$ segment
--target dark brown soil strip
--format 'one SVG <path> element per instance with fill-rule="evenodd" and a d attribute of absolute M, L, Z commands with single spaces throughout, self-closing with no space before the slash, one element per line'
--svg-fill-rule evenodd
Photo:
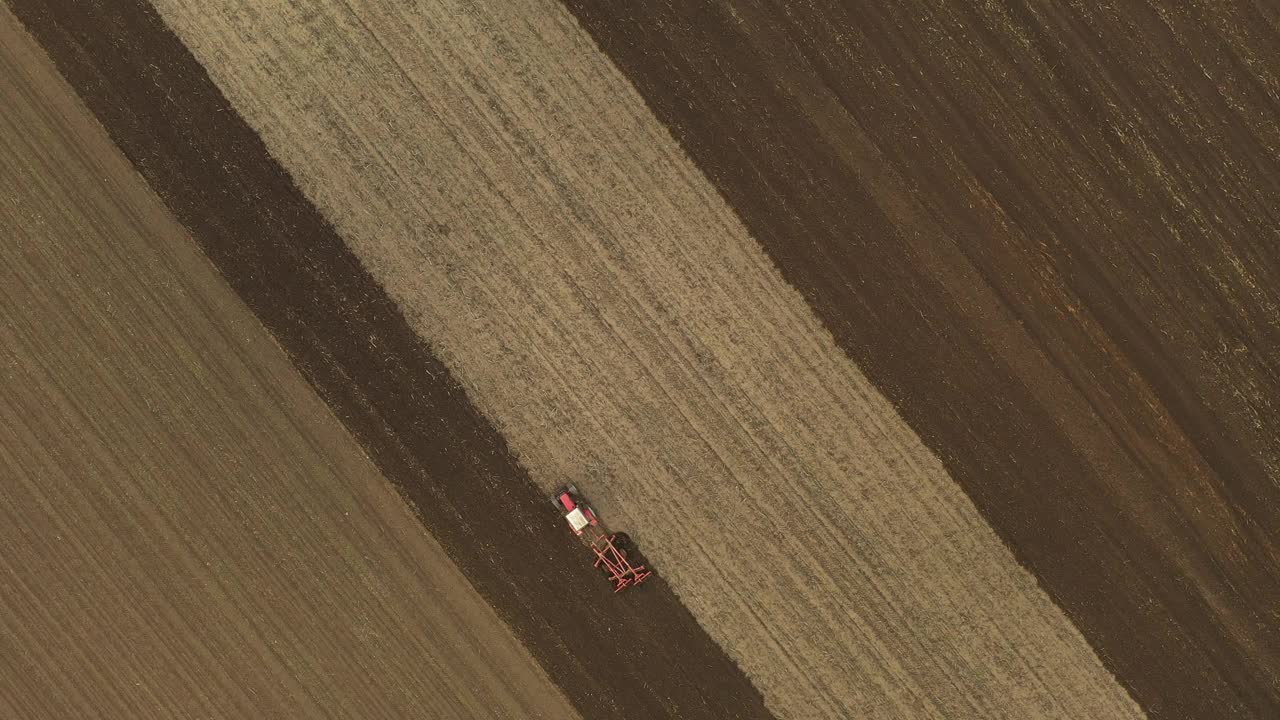
<path fill-rule="evenodd" d="M 1280 717 L 1280 485 L 1267 471 L 1280 457 L 1280 327 L 1275 323 L 1280 265 L 1277 129 L 1275 27 L 1245 7 L 1204 18 L 1182 9 L 1160 18 L 1133 2 L 1095 18 L 1048 6 L 1042 18 L 1015 0 L 1003 18 L 980 15 L 967 3 L 813 1 L 808 3 L 565 0 L 568 6 L 715 184 L 842 345 L 940 456 L 994 527 L 1078 625 L 1105 662 L 1153 717 Z M 1165 165 L 1160 175 L 1136 137 Z"/>
<path fill-rule="evenodd" d="M 88 3 L 65 0 L 13 0 L 12 7 L 131 160 L 193 234 L 199 244 L 396 486 L 416 505 L 422 519 L 474 585 L 512 627 L 585 718 L 769 718 L 759 694 L 660 580 L 616 597 L 496 432 L 477 412 L 445 368 L 408 326 L 394 305 L 219 92 L 200 65 L 147 4 L 134 0 Z"/>

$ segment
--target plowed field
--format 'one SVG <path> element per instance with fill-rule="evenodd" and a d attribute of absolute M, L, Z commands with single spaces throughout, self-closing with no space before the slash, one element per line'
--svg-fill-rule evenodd
<path fill-rule="evenodd" d="M 262 24 L 259 4 L 158 2 L 157 7 L 276 155 L 468 390 L 545 491 L 574 478 L 614 520 L 631 530 L 704 627 L 757 682 L 777 715 L 840 718 L 851 707 L 876 717 L 1033 717 L 1049 706 L 1055 715 L 1124 717 L 1138 712 L 1066 620 L 1014 561 L 938 463 L 845 357 L 677 147 L 557 5 L 429 2 L 410 10 L 386 3 L 351 9 L 343 2 L 271 6 L 272 24 Z"/>
<path fill-rule="evenodd" d="M 325 402 L 374 464 L 315 459 L 312 470 L 337 483 L 354 472 L 395 518 L 418 518 L 488 610 L 474 618 L 506 639 L 491 663 L 459 634 L 425 640 L 430 657 L 461 658 L 439 681 L 449 716 L 559 713 L 567 700 L 582 717 L 641 718 L 1270 718 L 1280 715 L 1280 417 L 1273 404 L 1280 387 L 1280 35 L 1276 12 L 1256 3 L 934 3 L 429 0 L 422 2 L 124 0 L 87 6 L 67 0 L 9 0 L 90 110 L 186 232 L 301 373 L 270 395 L 277 404 Z M 101 492 L 154 501 L 174 518 L 208 513 L 221 475 L 253 476 L 300 452 L 257 425 L 234 473 L 216 460 L 240 445 L 193 410 L 211 404 L 233 414 L 243 391 L 200 383 L 174 410 L 148 391 L 166 385 L 140 369 L 116 388 L 32 339 L 44 327 L 67 346 L 109 319 L 126 329 L 169 302 L 113 303 L 129 272 L 92 282 L 30 252 L 15 254 L 11 308 L 40 295 L 39 270 L 107 301 L 39 303 L 11 328 L 10 418 L 27 467 L 46 454 L 63 494 L 76 498 L 78 471 L 48 437 L 104 448 L 104 427 L 135 426 L 149 468 L 174 451 L 203 468 L 204 482 Z M 549 489 L 573 480 L 612 523 L 639 541 L 661 578 L 636 592 L 613 597 L 545 501 Z M 173 520 L 126 535 L 163 558 L 191 557 L 258 582 L 236 547 L 174 551 Z M 275 699 L 322 677 L 344 683 L 325 649 L 274 656 Z M 105 392 L 113 409 L 71 416 L 43 387 Z M 48 223 L 53 211 L 13 216 L 62 239 L 107 212 L 88 210 Z M 353 556 L 322 544 L 287 567 L 328 577 Z M 508 677 L 503 661 L 530 672 L 488 706 L 464 678 Z M 27 583 L 11 594 L 13 607 L 57 606 L 71 589 Z M 106 209 L 122 190 L 86 171 L 76 192 Z M 291 611 L 245 601 L 244 623 L 273 628 Z M 351 696 L 411 697 L 356 672 Z M 58 162 L 29 160 L 14 173 L 66 183 Z M 235 676 L 216 675 L 193 696 L 234 695 Z M 142 262 L 138 280 L 163 285 L 174 270 Z M 85 544 L 55 557 L 111 565 Z M 147 432 L 141 407 L 167 418 L 168 436 Z M 88 638 L 82 665 L 123 640 Z M 85 464 L 137 465 L 102 452 L 77 453 Z M 82 604 L 65 612 L 88 635 L 94 611 Z M 174 655 L 164 664 L 175 679 L 200 663 Z M 348 520 L 297 511 L 339 535 Z M 288 523 L 259 531 L 290 549 Z M 226 626 L 209 641 L 234 645 L 245 632 Z M 375 596 L 402 609 L 409 586 Z M 369 515 L 367 554 L 376 556 L 378 517 Z M 190 446 L 199 437 L 218 449 L 208 463 Z M 9 635 L 50 620 L 31 610 Z M 438 676 L 397 670 L 407 688 Z M 337 585 L 328 603 L 356 602 Z M 417 514 L 385 492 L 389 480 Z"/>
<path fill-rule="evenodd" d="M 124 160 L 6 9 L 0 8 L 0 285 L 0 428 L 0 716 L 7 718 L 343 717 L 562 718 L 577 716 L 507 628 L 482 601 L 169 213 Z"/>

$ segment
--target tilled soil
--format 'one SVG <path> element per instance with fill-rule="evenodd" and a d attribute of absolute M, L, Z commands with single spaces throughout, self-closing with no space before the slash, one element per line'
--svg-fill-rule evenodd
<path fill-rule="evenodd" d="M 1280 415 L 1273 404 L 1280 393 L 1280 209 L 1280 48 L 1275 11 L 1264 3 L 1010 3 L 690 3 L 666 0 L 620 3 L 572 0 L 566 3 L 692 156 L 850 355 L 933 448 L 986 517 L 1149 712 L 1158 717 L 1273 717 L 1280 713 Z"/>
<path fill-rule="evenodd" d="M 313 717 L 574 718 L 574 710 L 526 650 L 459 572 L 283 353 L 120 153 L 6 8 L 0 8 L 0 331 L 0 717 L 25 720 Z"/>
<path fill-rule="evenodd" d="M 555 2 L 430 0 L 416 4 L 275 3 L 260 17 L 261 3 L 160 0 L 154 5 L 276 157 L 337 228 L 342 238 L 446 362 L 544 490 L 575 476 L 610 519 L 631 531 L 700 622 L 757 683 L 774 713 L 788 718 L 1134 717 L 1140 714 L 1058 609 L 1043 595 L 925 448 L 845 356 L 662 128 Z"/>
<path fill-rule="evenodd" d="M 230 107 L 187 50 L 145 3 L 119 2 L 85 7 L 78 3 L 13 2 L 15 12 L 42 44 L 106 129 L 351 432 L 361 441 L 380 470 L 413 502 L 428 529 L 584 716 L 595 718 L 768 718 L 759 694 L 658 578 L 631 595 L 614 596 L 541 492 L 515 462 L 502 438 L 473 408 L 459 386 L 339 238 Z"/>
<path fill-rule="evenodd" d="M 99 6 L 10 0 L 109 131 L 387 474 L 419 507 L 424 522 L 585 715 L 627 717 L 765 716 L 760 696 L 662 585 L 634 605 L 609 598 L 504 442 L 451 378 L 459 376 L 546 484 L 594 455 L 605 461 L 595 486 L 620 520 L 660 528 L 672 477 L 709 528 L 724 507 L 744 538 L 777 537 L 779 526 L 762 527 L 758 484 L 699 486 L 689 470 L 722 466 L 728 478 L 845 478 L 864 495 L 837 484 L 820 515 L 862 540 L 837 543 L 844 593 L 825 606 L 798 593 L 776 607 L 793 622 L 804 605 L 848 630 L 801 638 L 815 653 L 787 658 L 787 640 L 751 633 L 774 624 L 768 614 L 739 622 L 751 585 L 719 613 L 705 592 L 686 595 L 736 659 L 783 692 L 822 694 L 822 702 L 785 704 L 795 713 L 839 711 L 840 696 L 869 702 L 860 710 L 894 716 L 1025 714 L 1024 706 L 1067 717 L 1124 694 L 1062 677 L 1099 678 L 1085 651 L 1047 657 L 997 600 L 949 625 L 931 597 L 947 586 L 964 606 L 968 588 L 931 579 L 852 607 L 846 601 L 882 578 L 910 579 L 930 562 L 966 582 L 949 551 L 978 546 L 977 558 L 999 557 L 980 521 L 934 539 L 896 505 L 918 469 L 944 500 L 935 508 L 977 517 L 931 465 L 940 463 L 1147 712 L 1156 717 L 1274 717 L 1280 707 L 1278 437 L 1277 158 L 1280 146 L 1277 17 L 1265 4 L 1189 2 L 1174 10 L 1143 5 L 852 3 L 565 2 L 697 164 L 667 190 L 605 207 L 638 225 L 657 214 L 686 217 L 673 189 L 696 186 L 702 202 L 717 191 L 768 254 L 751 272 L 780 270 L 832 336 L 928 445 L 895 458 L 882 450 L 904 438 L 890 408 L 859 416 L 848 409 L 881 402 L 854 369 L 831 389 L 835 422 L 786 411 L 804 393 L 776 378 L 826 377 L 807 356 L 830 351 L 808 331 L 794 335 L 796 358 L 749 337 L 750 359 L 729 369 L 774 368 L 741 394 L 696 379 L 725 376 L 714 342 L 737 343 L 735 318 L 710 311 L 729 292 L 704 282 L 720 257 L 686 254 L 689 305 L 599 301 L 651 289 L 607 263 L 591 265 L 552 251 L 523 259 L 466 239 L 468 226 L 423 209 L 419 222 L 387 232 L 385 250 L 409 237 L 431 261 L 435 242 L 463 248 L 442 272 L 464 287 L 488 254 L 509 283 L 468 299 L 452 332 L 475 332 L 475 349 L 427 333 L 458 373 L 450 374 L 361 265 L 375 261 L 351 254 L 146 3 Z M 512 147 L 477 146 L 508 164 L 569 141 L 592 153 L 593 138 L 538 137 L 506 114 L 566 109 L 555 91 L 513 108 L 504 89 L 490 90 L 438 37 L 417 46 L 467 91 L 445 108 L 477 103 L 469 138 L 507 137 Z M 513 287 L 538 299 L 536 274 L 572 276 L 524 326 L 551 354 L 482 334 L 514 319 L 482 310 Z M 421 29 L 376 30 L 310 10 L 280 34 L 305 46 L 340 33 L 366 33 L 380 68 Z M 677 533 L 654 537 L 682 588 L 733 585 L 742 575 L 699 576 L 710 553 Z M 324 95 L 300 110 L 289 87 L 259 101 L 277 132 L 303 112 L 341 114 L 349 104 Z M 782 560 L 753 581 L 822 588 L 822 577 Z M 608 95 L 592 47 L 557 70 Z M 553 182 L 506 196 L 516 217 L 566 187 Z M 353 178 L 409 165 L 371 145 Z M 559 381 L 569 402 L 552 418 L 521 409 L 536 401 Z M 216 46 L 201 49 L 226 71 L 289 58 L 232 56 Z M 518 21 L 526 31 L 563 33 L 566 19 L 541 10 Z M 295 3 L 244 6 L 240 23 L 269 24 Z M 618 344 L 573 344 L 574 325 L 620 331 Z M 499 42 L 492 51 L 528 84 L 527 55 Z M 983 591 L 1029 585 L 1004 570 L 978 573 Z M 417 309 L 410 321 L 449 330 L 445 309 Z M 384 113 L 371 122 L 414 131 L 419 116 Z M 593 391 L 589 371 L 627 369 L 636 357 L 645 361 Z M 1036 599 L 1067 648 L 1084 643 Z M 849 647 L 876 648 L 866 666 L 842 665 Z M 590 216 L 592 203 L 569 203 L 564 229 Z M 653 139 L 626 162 L 664 162 Z M 645 383 L 678 389 L 648 410 Z M 764 325 L 790 295 L 765 291 Z M 576 368 L 554 354 L 568 347 L 589 358 Z M 321 198 L 331 212 L 345 201 L 338 184 Z M 508 29 L 478 25 L 475 41 L 488 42 Z M 543 367 L 545 383 L 504 370 Z M 594 110 L 609 119 L 624 105 L 604 99 Z M 610 466 L 620 447 L 638 458 L 640 463 Z M 430 163 L 423 173 L 395 183 L 435 182 Z M 653 248 L 652 269 L 676 256 Z M 820 439 L 825 455 L 791 443 Z M 387 216 L 424 203 L 409 197 Z M 554 175 L 531 166 L 525 180 Z"/>

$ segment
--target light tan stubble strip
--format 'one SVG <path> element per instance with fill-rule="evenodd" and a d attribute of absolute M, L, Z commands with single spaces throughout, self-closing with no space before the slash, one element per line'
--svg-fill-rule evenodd
<path fill-rule="evenodd" d="M 1138 717 L 1142 715 L 1077 632 L 1003 546 L 934 457 L 844 355 L 715 192 L 563 8 L 550 0 L 396 3 L 220 2 L 157 0 L 162 14 L 442 357 L 544 488 L 574 479 L 616 526 L 630 530 L 698 618 L 762 689 L 772 710 L 782 718 L 902 717 Z"/>

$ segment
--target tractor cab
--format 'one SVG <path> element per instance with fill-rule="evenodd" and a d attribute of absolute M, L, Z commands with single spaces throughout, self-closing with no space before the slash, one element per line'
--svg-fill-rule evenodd
<path fill-rule="evenodd" d="M 575 486 L 569 485 L 557 493 L 555 500 L 556 504 L 564 514 L 566 520 L 575 534 L 580 536 L 587 527 L 599 524 L 598 518 L 592 509 L 582 501 Z"/>

